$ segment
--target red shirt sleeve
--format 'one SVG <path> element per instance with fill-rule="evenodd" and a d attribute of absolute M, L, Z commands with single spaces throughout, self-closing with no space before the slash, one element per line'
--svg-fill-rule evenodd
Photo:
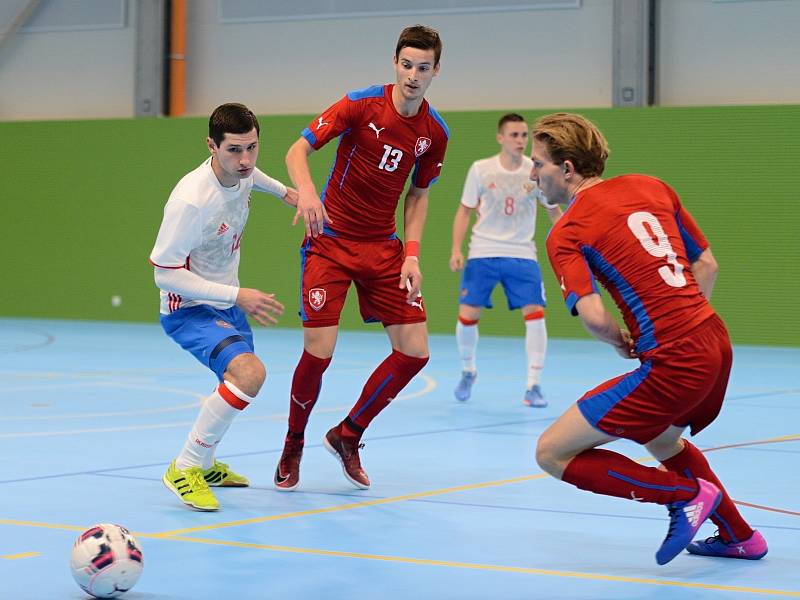
<path fill-rule="evenodd" d="M 448 139 L 446 135 L 442 134 L 436 139 L 432 141 L 430 150 L 422 154 L 417 160 L 412 178 L 413 185 L 418 188 L 426 188 L 435 183 L 439 176 L 442 168 L 447 146 Z"/>
<path fill-rule="evenodd" d="M 568 309 L 574 317 L 578 315 L 575 305 L 580 298 L 593 293 L 599 293 L 595 278 L 583 253 L 580 241 L 570 233 L 578 226 L 571 222 L 569 228 L 562 226 L 568 221 L 562 216 L 548 236 L 546 245 L 549 259 L 556 278 L 559 283 Z"/>
<path fill-rule="evenodd" d="M 357 110 L 356 104 L 347 97 L 345 96 L 324 111 L 317 117 L 301 132 L 301 136 L 305 138 L 316 151 L 333 139 L 338 137 L 343 133 L 348 130 Z"/>
<path fill-rule="evenodd" d="M 672 198 L 675 218 L 682 239 L 686 250 L 686 256 L 690 263 L 694 262 L 704 250 L 709 247 L 709 243 L 698 225 L 690 213 L 683 207 L 677 194 L 669 185 L 663 184 L 667 189 L 669 194 Z"/>

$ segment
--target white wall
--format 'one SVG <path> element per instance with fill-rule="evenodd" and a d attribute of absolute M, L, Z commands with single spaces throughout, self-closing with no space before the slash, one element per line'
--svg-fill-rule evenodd
<path fill-rule="evenodd" d="M 800 0 L 751 0 L 735 2 L 713 2 L 709 0 L 662 0 L 660 15 L 661 26 L 658 99 L 661 105 L 699 105 L 800 103 Z"/>
<path fill-rule="evenodd" d="M 391 60 L 398 33 L 407 24 L 422 22 L 438 28 L 445 43 L 441 74 L 428 92 L 432 103 L 441 110 L 606 107 L 612 103 L 612 34 L 613 0 L 584 0 L 580 9 L 460 14 L 419 17 L 386 17 L 236 24 L 219 24 L 217 18 L 217 0 L 191 0 L 188 4 L 187 75 L 187 114 L 204 115 L 219 102 L 241 100 L 260 113 L 314 113 L 352 89 L 393 79 Z M 664 105 L 771 103 L 800 103 L 800 0 L 745 0 L 738 2 L 715 2 L 711 0 L 661 0 L 659 101 Z M 134 113 L 134 96 L 136 0 L 129 0 L 126 29 L 28 33 L 16 33 L 0 50 L 0 120 L 26 119 L 131 117 Z"/>
<path fill-rule="evenodd" d="M 187 112 L 202 115 L 221 102 L 238 98 L 262 114 L 317 112 L 350 90 L 393 80 L 392 58 L 398 35 L 404 27 L 419 21 L 438 29 L 444 44 L 441 73 L 430 89 L 429 98 L 441 110 L 520 107 L 607 106 L 611 104 L 612 40 L 612 0 L 585 0 L 581 9 L 483 13 L 414 17 L 394 17 L 217 25 L 215 0 L 203 0 L 190 3 L 187 73 Z M 546 88 L 540 84 L 541 75 L 546 73 L 552 82 Z"/>
<path fill-rule="evenodd" d="M 127 27 L 118 29 L 36 32 L 18 32 L 0 48 L 0 120 L 18 120 L 131 117 L 134 113 L 135 31 L 131 24 L 136 22 L 135 2 L 129 2 Z"/>

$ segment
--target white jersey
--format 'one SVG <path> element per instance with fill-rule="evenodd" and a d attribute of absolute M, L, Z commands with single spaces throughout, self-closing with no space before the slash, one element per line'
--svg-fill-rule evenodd
<path fill-rule="evenodd" d="M 205 280 L 230 287 L 229 292 L 215 299 L 184 297 L 174 292 L 161 290 L 160 314 L 168 314 L 182 308 L 203 304 L 223 309 L 234 306 L 239 287 L 238 272 L 241 241 L 249 213 L 251 190 L 265 191 L 282 198 L 286 193 L 286 187 L 257 169 L 248 177 L 240 180 L 236 186 L 228 188 L 222 186 L 213 171 L 210 158 L 181 179 L 171 193 L 164 209 L 164 216 L 149 261 L 156 266 L 168 269 L 184 268 Z"/>
<path fill-rule="evenodd" d="M 523 156 L 521 167 L 511 172 L 501 165 L 500 155 L 475 161 L 468 171 L 461 200 L 462 205 L 476 209 L 477 220 L 472 229 L 468 258 L 507 257 L 529 259 L 537 259 L 537 253 L 533 238 L 535 231 L 537 207 L 541 192 L 529 178 L 532 166 L 530 158 Z"/>

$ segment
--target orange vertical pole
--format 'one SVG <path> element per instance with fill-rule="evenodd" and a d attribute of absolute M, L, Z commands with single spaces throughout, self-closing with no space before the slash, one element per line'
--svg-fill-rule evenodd
<path fill-rule="evenodd" d="M 170 116 L 182 116 L 185 112 L 185 61 L 186 39 L 186 0 L 172 0 L 171 9 L 170 54 L 170 77 L 169 112 Z"/>

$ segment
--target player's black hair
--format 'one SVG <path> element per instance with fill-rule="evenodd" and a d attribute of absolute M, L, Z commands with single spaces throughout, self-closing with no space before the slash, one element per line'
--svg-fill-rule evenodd
<path fill-rule="evenodd" d="M 499 119 L 498 124 L 498 132 L 501 132 L 504 125 L 509 122 L 525 122 L 525 118 L 516 113 L 509 113 L 504 115 Z"/>
<path fill-rule="evenodd" d="M 213 111 L 209 119 L 209 136 L 218 147 L 222 142 L 226 133 L 240 134 L 249 133 L 254 127 L 258 135 L 260 132 L 260 127 L 257 118 L 253 112 L 244 105 L 239 103 L 227 103 L 219 106 Z"/>
<path fill-rule="evenodd" d="M 435 58 L 434 66 L 438 65 L 442 51 L 442 42 L 438 33 L 435 29 L 422 25 L 418 24 L 405 28 L 400 35 L 397 44 L 395 54 L 395 59 L 398 59 L 400 53 L 403 48 L 408 47 L 424 50 L 433 50 Z"/>

